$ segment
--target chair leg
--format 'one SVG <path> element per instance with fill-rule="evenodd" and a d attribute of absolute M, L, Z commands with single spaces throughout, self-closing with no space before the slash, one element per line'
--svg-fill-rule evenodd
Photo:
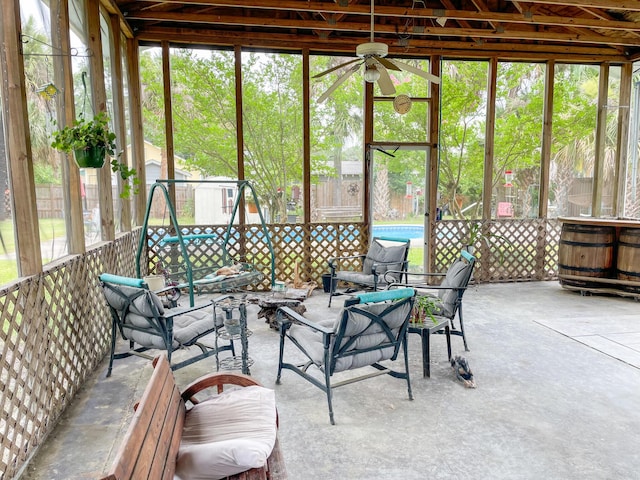
<path fill-rule="evenodd" d="M 460 305 L 458 310 L 458 314 L 460 325 L 460 330 L 462 335 L 464 347 L 466 352 L 468 352 L 469 351 L 466 338 L 463 321 L 462 309 L 462 305 Z"/>
<path fill-rule="evenodd" d="M 412 392 L 410 380 L 409 369 L 408 352 L 408 348 L 407 350 L 408 344 L 407 337 L 406 334 L 403 342 L 403 346 L 405 365 L 405 372 L 407 381 L 408 393 L 409 399 L 412 400 L 414 399 Z"/>
<path fill-rule="evenodd" d="M 448 324 L 445 328 L 445 330 L 447 346 L 448 359 L 450 362 L 452 357 L 451 344 L 450 328 Z"/>
<path fill-rule="evenodd" d="M 423 360 L 423 377 L 426 378 L 430 377 L 430 343 L 429 345 L 430 340 L 429 338 L 430 334 L 429 330 L 426 328 L 421 331 L 422 340 Z"/>
<path fill-rule="evenodd" d="M 280 337 L 279 358 L 277 376 L 276 380 L 276 384 L 280 384 L 283 361 L 284 344 L 285 338 L 285 331 L 283 327 L 284 326 L 280 326 Z"/>
<path fill-rule="evenodd" d="M 331 425 L 335 425 L 334 416 L 332 405 L 332 395 L 330 375 L 329 375 L 328 371 L 325 371 L 325 380 L 326 390 L 328 405 L 330 421 Z"/>
<path fill-rule="evenodd" d="M 111 346 L 111 350 L 109 364 L 107 373 L 106 377 L 110 377 L 112 370 L 115 352 L 116 339 L 117 333 L 117 329 L 116 322 L 112 320 L 112 327 Z"/>

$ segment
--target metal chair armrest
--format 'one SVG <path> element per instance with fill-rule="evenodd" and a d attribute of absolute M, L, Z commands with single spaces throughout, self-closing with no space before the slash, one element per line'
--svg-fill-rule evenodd
<path fill-rule="evenodd" d="M 334 333 L 332 329 L 322 326 L 311 320 L 304 317 L 290 308 L 288 307 L 279 307 L 277 311 L 277 318 L 279 323 L 284 324 L 289 324 L 295 321 L 300 323 L 322 333 L 324 335 L 329 335 Z"/>
<path fill-rule="evenodd" d="M 189 312 L 200 310 L 204 308 L 209 307 L 213 305 L 213 301 L 209 301 L 204 303 L 196 305 L 192 307 L 188 307 L 174 308 L 165 310 L 165 314 L 163 316 L 167 319 L 171 319 Z"/>
<path fill-rule="evenodd" d="M 407 281 L 402 283 L 409 286 L 421 284 L 418 282 L 409 282 L 408 279 L 409 276 L 413 277 L 418 276 L 426 278 L 424 279 L 435 277 L 442 277 L 446 276 L 446 272 L 440 273 L 433 272 L 423 273 L 416 273 L 398 270 L 387 270 L 384 275 L 385 282 L 390 284 L 396 281 L 389 281 L 389 279 L 386 275 L 388 274 L 386 273 L 399 275 L 397 274 L 405 275 Z"/>
<path fill-rule="evenodd" d="M 409 287 L 413 288 L 417 290 L 417 296 L 421 295 L 419 290 L 446 290 L 465 291 L 468 287 L 445 286 L 415 283 L 396 282 L 392 282 L 387 285 L 387 289 L 399 287 Z"/>

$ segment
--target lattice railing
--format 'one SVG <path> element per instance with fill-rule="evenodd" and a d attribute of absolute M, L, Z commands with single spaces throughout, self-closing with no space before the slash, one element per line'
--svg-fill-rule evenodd
<path fill-rule="evenodd" d="M 477 241 L 474 246 L 478 260 L 474 275 L 475 281 L 480 283 L 493 282 L 537 280 L 545 280 L 557 278 L 557 255 L 561 226 L 556 220 L 538 219 L 520 220 L 460 221 L 451 220 L 436 222 L 433 241 L 435 245 L 435 265 L 433 271 L 444 271 L 457 257 L 468 235 L 470 223 L 478 223 L 487 241 Z"/>
<path fill-rule="evenodd" d="M 105 272 L 134 276 L 135 248 L 140 231 L 120 237 L 113 242 L 47 267 L 45 272 L 0 288 L 0 319 L 2 327 L 0 331 L 0 478 L 9 479 L 17 474 L 55 424 L 59 416 L 72 401 L 75 394 L 103 358 L 109 349 L 111 319 L 98 284 L 98 275 Z"/>
<path fill-rule="evenodd" d="M 300 224 L 272 225 L 267 226 L 275 258 L 275 279 L 291 282 L 295 281 L 296 265 L 299 280 L 303 282 L 314 281 L 321 285 L 321 275 L 327 271 L 327 261 L 329 257 L 356 254 L 365 250 L 368 243 L 367 231 L 364 224 L 317 224 L 307 225 Z M 263 229 L 255 225 L 234 226 L 227 249 L 229 256 L 237 260 L 247 261 L 264 273 L 265 279 L 261 284 L 251 287 L 259 291 L 269 290 L 271 286 L 271 255 Z M 207 234 L 212 234 L 212 238 L 195 238 L 187 241 L 187 251 L 194 269 L 200 277 L 213 272 L 221 266 L 221 246 L 224 240 L 226 226 L 181 226 L 183 236 Z M 166 227 L 150 226 L 148 230 L 148 244 L 147 256 L 149 263 L 149 271 L 156 271 L 159 265 L 168 270 L 171 276 L 180 279 L 185 269 L 185 262 L 180 248 L 175 244 L 168 244 L 162 240 L 168 234 L 174 235 Z"/>
<path fill-rule="evenodd" d="M 124 235 L 115 241 L 48 267 L 45 272 L 0 288 L 0 425 L 0 479 L 10 479 L 16 475 L 50 431 L 65 408 L 72 402 L 74 395 L 108 352 L 110 337 L 110 317 L 98 285 L 98 274 L 105 272 L 135 276 L 135 255 L 139 237 L 138 232 Z M 502 220 L 483 223 L 487 231 L 507 237 L 513 245 L 500 262 L 500 252 L 478 244 L 479 265 L 473 276 L 476 282 L 541 280 L 557 278 L 557 252 L 561 226 L 554 220 Z M 370 238 L 365 224 L 322 223 L 309 225 L 272 225 L 268 227 L 276 258 L 276 278 L 293 281 L 297 263 L 300 280 L 321 282 L 321 275 L 327 271 L 327 258 L 365 252 Z M 443 271 L 457 257 L 469 225 L 463 221 L 442 221 L 435 225 L 432 241 L 435 247 L 433 271 Z M 244 255 L 266 273 L 266 281 L 257 288 L 264 291 L 269 288 L 271 258 L 263 234 L 254 226 L 238 227 L 238 240 L 230 247 L 231 255 Z M 161 227 L 151 227 L 148 238 L 150 266 L 159 257 L 154 254 L 164 233 Z M 210 243 L 193 244 L 193 251 L 205 268 L 212 257 Z M 195 234 L 212 227 L 188 227 L 186 231 Z"/>
<path fill-rule="evenodd" d="M 475 281 L 486 282 L 537 280 L 557 278 L 557 250 L 560 232 L 560 225 L 555 220 L 531 219 L 527 220 L 499 220 L 480 222 L 482 230 L 489 239 L 495 239 L 494 243 L 477 242 L 475 254 L 479 259 L 474 276 Z M 368 229 L 365 224 L 358 223 L 354 224 L 315 223 L 309 225 L 299 224 L 267 225 L 275 257 L 275 276 L 278 280 L 294 281 L 297 263 L 298 278 L 303 282 L 314 281 L 321 285 L 321 275 L 327 272 L 327 260 L 332 257 L 354 255 L 366 252 L 369 241 Z M 254 225 L 234 227 L 233 240 L 230 244 L 229 253 L 237 259 L 246 258 L 265 274 L 265 281 L 254 288 L 258 290 L 270 290 L 271 258 L 262 229 Z M 432 241 L 435 246 L 435 254 L 431 271 L 444 271 L 458 257 L 471 222 L 467 221 L 442 221 L 436 223 Z M 149 227 L 149 267 L 152 271 L 159 260 L 177 270 L 182 268 L 183 259 L 178 247 L 162 245 L 162 238 L 168 231 L 163 227 Z M 214 239 L 208 240 L 190 241 L 188 249 L 191 262 L 203 269 L 202 276 L 219 265 L 219 245 Z M 222 240 L 226 226 L 183 226 L 183 235 L 196 235 L 202 233 L 217 233 Z M 356 267 L 360 263 L 354 261 L 352 265 L 342 265 L 342 268 Z"/>

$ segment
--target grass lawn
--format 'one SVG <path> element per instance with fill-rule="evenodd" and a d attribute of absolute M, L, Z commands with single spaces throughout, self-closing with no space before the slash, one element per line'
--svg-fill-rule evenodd
<path fill-rule="evenodd" d="M 64 219 L 39 219 L 39 227 L 40 241 L 45 242 L 55 238 L 65 237 L 66 232 Z M 0 222 L 0 255 L 15 254 L 15 249 L 14 227 L 12 219 L 7 219 Z M 16 279 L 18 275 L 16 259 L 10 258 L 8 259 L 0 259 L 0 285 Z M 43 262 L 51 261 L 47 258 L 44 258 Z"/>
<path fill-rule="evenodd" d="M 7 283 L 17 278 L 17 266 L 16 261 L 12 259 L 6 260 L 2 259 L 4 260 L 0 260 L 0 285 Z"/>

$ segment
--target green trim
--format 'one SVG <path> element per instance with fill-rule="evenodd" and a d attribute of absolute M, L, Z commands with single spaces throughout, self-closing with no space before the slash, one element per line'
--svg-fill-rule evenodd
<path fill-rule="evenodd" d="M 141 288 L 146 285 L 143 279 L 127 277 L 111 274 L 106 273 L 100 275 L 99 278 L 102 282 L 116 284 L 126 286 Z"/>
<path fill-rule="evenodd" d="M 378 236 L 373 238 L 376 239 L 386 241 L 392 241 L 406 243 L 410 243 L 410 240 L 405 238 L 392 237 L 386 236 Z"/>
<path fill-rule="evenodd" d="M 370 303 L 407 298 L 411 297 L 415 295 L 415 290 L 412 288 L 399 288 L 397 289 L 388 290 L 366 293 L 357 295 L 361 303 Z"/>
<path fill-rule="evenodd" d="M 460 255 L 470 262 L 474 261 L 477 259 L 472 254 L 465 250 L 462 250 Z"/>
<path fill-rule="evenodd" d="M 210 239 L 219 237 L 219 234 L 190 234 L 188 235 L 183 235 L 181 239 L 185 240 Z M 172 236 L 166 235 L 168 236 L 163 237 L 161 241 L 163 243 L 177 243 L 181 240 L 176 236 Z"/>

